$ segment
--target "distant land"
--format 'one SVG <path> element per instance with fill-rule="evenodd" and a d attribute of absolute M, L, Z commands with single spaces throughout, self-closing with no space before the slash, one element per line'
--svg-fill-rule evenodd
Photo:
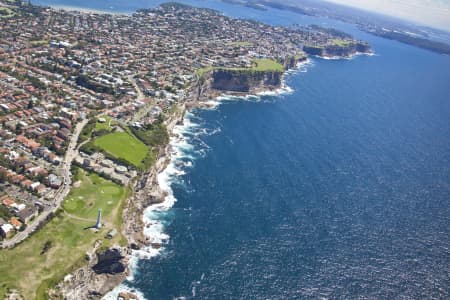
<path fill-rule="evenodd" d="M 332 18 L 346 22 L 355 24 L 362 30 L 381 37 L 397 41 L 431 51 L 442 54 L 450 55 L 450 33 L 437 29 L 414 25 L 403 20 L 397 19 L 387 16 L 369 12 L 354 8 L 345 7 L 341 5 L 320 1 L 311 1 L 307 0 L 294 2 L 290 1 L 264 0 L 222 0 L 223 2 L 241 5 L 257 9 L 264 10 L 268 7 L 283 10 L 288 10 L 299 14 Z"/>
<path fill-rule="evenodd" d="M 420 37 L 414 37 L 409 34 L 402 32 L 387 30 L 365 30 L 368 32 L 381 37 L 389 39 L 394 40 L 421 48 L 435 52 L 443 54 L 450 55 L 450 45 L 440 42 L 434 41 Z"/>

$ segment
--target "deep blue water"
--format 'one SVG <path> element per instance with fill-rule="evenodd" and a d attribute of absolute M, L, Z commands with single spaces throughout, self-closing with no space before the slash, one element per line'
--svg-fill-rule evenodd
<path fill-rule="evenodd" d="M 338 61 L 314 59 L 307 71 L 289 75 L 286 81 L 295 91 L 289 95 L 241 101 L 226 101 L 214 110 L 195 111 L 188 119 L 198 126 L 188 128 L 183 136 L 194 148 L 184 147 L 182 162 L 193 161 L 193 166 L 184 168 L 186 174 L 178 177 L 172 185 L 177 202 L 171 211 L 159 214 L 170 240 L 161 256 L 139 262 L 135 279 L 129 285 L 142 291 L 147 299 L 171 299 L 175 297 L 202 299 L 243 299 L 366 298 L 389 299 L 449 298 L 450 226 L 450 58 L 409 46 L 367 35 L 346 24 L 273 10 L 268 13 L 209 1 L 189 1 L 217 8 L 232 16 L 254 18 L 274 24 L 285 24 L 314 22 L 336 26 L 370 42 L 378 55 Z M 151 1 L 129 1 L 128 7 L 147 5 Z M 72 0 L 69 5 L 79 5 Z"/>
<path fill-rule="evenodd" d="M 394 43 L 388 43 L 378 50 L 379 56 L 358 58 L 351 61 L 331 61 L 315 60 L 306 73 L 291 75 L 287 81 L 297 91 L 291 95 L 254 101 L 227 102 L 214 111 L 196 111 L 190 120 L 200 125 L 187 134 L 196 148 L 186 153 L 201 153 L 181 181 L 173 185 L 178 201 L 171 213 L 161 216 L 171 223 L 165 228 L 171 239 L 164 255 L 139 264 L 138 275 L 132 286 L 141 289 L 149 299 L 168 299 L 181 296 L 189 297 L 195 294 L 197 299 L 261 299 L 336 298 L 449 298 L 448 271 L 450 260 L 449 246 L 450 186 L 450 62 L 448 58 Z M 206 135 L 199 128 L 207 128 Z"/>

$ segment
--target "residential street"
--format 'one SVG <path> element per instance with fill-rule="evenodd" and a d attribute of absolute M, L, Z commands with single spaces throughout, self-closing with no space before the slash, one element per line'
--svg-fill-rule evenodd
<path fill-rule="evenodd" d="M 63 184 L 59 190 L 58 190 L 54 200 L 53 206 L 49 207 L 45 207 L 44 211 L 36 217 L 36 218 L 32 223 L 28 225 L 24 231 L 18 232 L 15 236 L 10 239 L 5 241 L 1 245 L 0 243 L 0 248 L 9 248 L 14 246 L 22 241 L 28 237 L 28 235 L 35 231 L 39 224 L 45 221 L 48 216 L 56 211 L 60 206 L 63 201 L 70 191 L 71 185 L 71 175 L 70 171 L 72 162 L 77 155 L 77 151 L 76 147 L 79 135 L 84 127 L 88 122 L 88 118 L 83 120 L 77 124 L 71 137 L 71 138 L 66 155 L 62 164 L 62 170 Z"/>

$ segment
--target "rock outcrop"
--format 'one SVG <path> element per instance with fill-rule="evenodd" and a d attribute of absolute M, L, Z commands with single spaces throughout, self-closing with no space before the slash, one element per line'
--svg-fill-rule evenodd
<path fill-rule="evenodd" d="M 273 90 L 281 87 L 284 71 L 296 68 L 299 63 L 307 60 L 307 55 L 295 57 L 287 57 L 278 61 L 284 68 L 284 70 L 261 70 L 249 68 L 250 69 L 241 69 L 221 68 L 213 69 L 199 77 L 197 82 L 194 86 L 194 92 L 191 99 L 195 101 L 202 101 L 212 99 L 224 93 L 231 94 L 254 94 L 262 91 Z"/>
<path fill-rule="evenodd" d="M 213 71 L 212 77 L 213 79 L 211 87 L 216 90 L 233 92 L 248 93 L 252 92 L 262 87 L 269 89 L 278 88 L 281 84 L 282 76 L 283 72 L 273 71 L 263 71 L 241 70 L 233 70 L 219 69 Z"/>
<path fill-rule="evenodd" d="M 326 57 L 349 57 L 355 54 L 360 53 L 368 53 L 371 49 L 369 44 L 362 42 L 353 42 L 343 45 L 334 45 L 334 44 L 322 46 L 311 46 L 305 45 L 302 50 L 311 55 Z"/>
<path fill-rule="evenodd" d="M 99 299 L 122 282 L 124 281 L 128 273 L 127 263 L 128 265 L 127 256 L 129 253 L 127 248 L 112 248 L 96 254 L 95 252 L 101 244 L 97 244 L 92 253 L 86 254 L 89 259 L 87 265 L 66 276 L 64 279 L 56 288 L 49 292 L 50 298 L 60 298 L 68 300 L 89 299 Z"/>
<path fill-rule="evenodd" d="M 121 253 L 119 249 L 114 248 L 112 249 L 108 249 L 101 253 L 97 253 L 97 263 L 92 267 L 93 271 L 97 274 L 113 274 L 111 275 L 122 273 L 126 271 L 126 266 L 123 262 L 124 257 Z"/>

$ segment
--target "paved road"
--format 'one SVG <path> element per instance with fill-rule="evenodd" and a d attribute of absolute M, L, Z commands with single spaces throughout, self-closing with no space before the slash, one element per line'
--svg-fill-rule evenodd
<path fill-rule="evenodd" d="M 133 86 L 137 93 L 137 97 L 136 100 L 141 100 L 145 98 L 145 97 L 142 91 L 138 85 L 137 84 L 135 80 L 133 75 L 131 75 L 127 77 L 127 78 Z"/>
<path fill-rule="evenodd" d="M 134 114 L 131 120 L 131 122 L 135 122 L 139 121 L 151 111 L 155 105 L 152 103 L 150 104 L 147 104 Z M 133 86 L 137 93 L 137 96 L 135 100 L 139 101 L 145 99 L 145 96 L 140 88 L 137 84 L 136 81 L 132 75 L 128 76 L 128 79 Z"/>
<path fill-rule="evenodd" d="M 44 222 L 49 215 L 57 210 L 70 191 L 72 182 L 70 170 L 73 160 L 77 157 L 79 148 L 87 141 L 77 147 L 77 142 L 82 130 L 89 120 L 85 119 L 77 124 L 72 135 L 64 160 L 62 163 L 61 174 L 63 178 L 63 185 L 57 191 L 55 196 L 53 205 L 45 208 L 43 212 L 37 216 L 33 223 L 29 224 L 24 231 L 18 233 L 10 239 L 6 241 L 0 242 L 0 248 L 10 248 L 27 238 L 30 233 L 34 232 L 39 225 Z M 131 76 L 130 80 L 138 92 L 138 99 L 144 98 L 144 96 L 134 80 Z M 109 114 L 113 109 L 108 109 L 96 117 L 106 114 Z M 115 108 L 121 108 L 121 106 Z"/>
<path fill-rule="evenodd" d="M 56 194 L 53 205 L 50 207 L 46 207 L 42 213 L 36 217 L 33 223 L 29 224 L 24 231 L 18 232 L 15 236 L 8 240 L 0 244 L 0 248 L 9 248 L 14 246 L 22 241 L 27 238 L 29 234 L 36 230 L 39 224 L 45 221 L 48 216 L 53 212 L 54 212 L 60 207 L 62 202 L 70 191 L 71 185 L 71 175 L 70 171 L 72 162 L 77 155 L 77 151 L 76 147 L 79 136 L 83 128 L 88 122 L 87 118 L 76 125 L 69 144 L 64 160 L 62 164 L 62 170 L 63 184 Z"/>

